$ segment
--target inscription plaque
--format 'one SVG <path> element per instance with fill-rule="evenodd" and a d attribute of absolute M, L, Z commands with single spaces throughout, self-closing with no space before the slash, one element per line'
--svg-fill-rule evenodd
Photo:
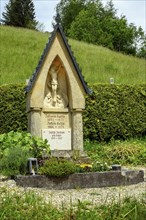
<path fill-rule="evenodd" d="M 46 129 L 68 129 L 70 128 L 70 124 L 69 115 L 68 113 L 45 113 L 43 114 L 42 115 L 42 119 L 43 127 L 41 128 Z"/>
<path fill-rule="evenodd" d="M 49 144 L 50 144 L 50 149 L 53 150 L 71 150 L 71 129 L 43 129 L 42 131 L 42 135 L 43 139 L 47 139 Z"/>
<path fill-rule="evenodd" d="M 66 115 L 62 114 L 51 114 L 53 115 L 49 114 L 46 114 L 48 126 L 48 128 L 55 129 L 55 128 L 60 129 L 64 129 L 65 127 L 65 125 Z"/>

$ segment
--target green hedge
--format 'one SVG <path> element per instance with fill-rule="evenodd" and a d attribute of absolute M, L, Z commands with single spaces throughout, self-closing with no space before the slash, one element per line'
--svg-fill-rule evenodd
<path fill-rule="evenodd" d="M 141 137 L 146 135 L 146 85 L 102 85 L 98 84 L 91 87 L 93 91 L 91 95 L 86 98 L 86 109 L 83 114 L 84 136 L 85 140 L 86 139 L 101 141 L 108 141 L 112 139 L 124 139 L 136 137 Z M 27 130 L 26 103 L 24 89 L 24 85 L 11 85 L 0 86 L 0 133 L 4 133 L 8 132 L 12 130 L 17 131 L 23 131 Z"/>
<path fill-rule="evenodd" d="M 91 95 L 86 98 L 86 109 L 83 114 L 84 130 L 84 137 L 87 139 L 101 141 L 108 141 L 112 139 L 124 139 L 136 137 L 141 137 L 146 135 L 146 85 L 133 85 L 135 86 L 127 85 L 99 85 L 99 84 L 91 87 L 93 91 Z"/>
<path fill-rule="evenodd" d="M 24 89 L 24 85 L 16 84 L 8 84 L 10 85 L 6 85 L 0 86 L 0 134 L 9 132 L 10 131 L 25 131 L 27 130 L 27 126 L 26 107 L 25 94 Z"/>

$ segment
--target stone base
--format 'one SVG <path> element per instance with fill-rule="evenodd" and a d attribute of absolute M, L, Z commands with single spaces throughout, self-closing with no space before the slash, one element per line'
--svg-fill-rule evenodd
<path fill-rule="evenodd" d="M 127 185 L 136 184 L 144 181 L 144 171 L 141 170 L 137 171 L 128 170 L 126 171 L 118 171 L 102 172 L 82 173 L 76 173 L 64 178 L 47 177 L 43 175 L 22 176 L 16 176 L 15 179 L 17 185 L 24 187 L 35 187 L 60 190 L 66 189 L 83 188 L 91 188 L 104 187 L 119 186 L 123 185 L 123 186 Z"/>
<path fill-rule="evenodd" d="M 67 158 L 65 159 L 71 158 L 75 158 L 73 159 L 87 157 L 87 155 L 84 151 L 80 151 L 74 150 L 76 151 L 68 150 L 52 150 L 51 152 L 51 156 L 61 158 Z"/>

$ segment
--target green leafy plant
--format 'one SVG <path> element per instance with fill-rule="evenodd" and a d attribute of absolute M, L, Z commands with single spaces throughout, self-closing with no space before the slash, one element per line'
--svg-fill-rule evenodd
<path fill-rule="evenodd" d="M 21 173 L 21 174 L 25 173 L 26 169 L 26 163 L 28 158 L 31 157 L 41 158 L 45 149 L 47 156 L 50 152 L 50 148 L 46 140 L 42 140 L 41 138 L 31 136 L 31 134 L 24 132 L 15 132 L 11 131 L 11 132 L 4 134 L 0 135 L 0 172 L 9 175 L 13 175 Z"/>
<path fill-rule="evenodd" d="M 45 161 L 44 165 L 40 168 L 40 172 L 41 174 L 45 174 L 46 176 L 55 177 L 65 177 L 76 172 L 76 165 L 71 161 L 66 160 L 64 159 L 50 158 L 50 159 Z"/>
<path fill-rule="evenodd" d="M 105 162 L 102 163 L 98 161 L 94 161 L 92 164 L 92 172 L 100 172 L 109 171 L 111 169 L 109 165 L 108 167 L 108 164 Z"/>
<path fill-rule="evenodd" d="M 6 151 L 9 149 L 18 146 L 16 147 L 21 147 L 24 149 L 28 149 L 30 153 L 33 157 L 38 157 L 36 158 L 42 157 L 44 150 L 45 150 L 47 155 L 48 154 L 50 153 L 50 148 L 47 142 L 47 140 L 42 140 L 44 139 L 34 136 L 33 137 L 30 133 L 24 132 L 17 132 L 11 131 L 11 132 L 3 134 L 0 135 L 0 156 L 3 156 L 3 153 L 5 156 L 5 149 Z"/>
<path fill-rule="evenodd" d="M 7 176 L 22 174 L 24 174 L 26 173 L 26 169 L 27 161 L 30 156 L 30 153 L 28 149 L 22 148 L 19 146 L 17 147 L 15 147 L 5 150 L 5 154 L 4 157 L 1 158 L 0 163 L 0 173 L 1 173 Z"/>

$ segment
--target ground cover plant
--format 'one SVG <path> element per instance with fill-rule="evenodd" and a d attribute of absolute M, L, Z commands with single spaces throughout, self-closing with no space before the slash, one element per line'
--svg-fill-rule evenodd
<path fill-rule="evenodd" d="M 106 48 L 69 39 L 69 43 L 76 59 L 80 66 L 82 71 L 82 73 L 88 83 L 109 83 L 110 78 L 113 77 L 116 83 L 121 84 L 139 84 L 145 82 L 145 68 L 146 60 L 137 58 L 131 56 L 127 56 L 110 50 Z M 1 65 L 0 81 L 0 85 L 8 83 L 25 83 L 26 79 L 30 78 L 36 67 L 50 35 L 51 34 L 46 33 L 42 33 L 26 29 L 21 28 L 17 28 L 5 26 L 0 26 L 0 42 L 4 42 L 1 45 L 1 51 L 0 55 Z"/>
<path fill-rule="evenodd" d="M 105 204 L 94 206 L 87 202 L 83 202 L 79 201 L 77 205 L 70 204 L 67 208 L 63 206 L 59 209 L 54 206 L 50 203 L 46 203 L 43 198 L 30 191 L 28 192 L 24 192 L 23 194 L 15 192 L 10 192 L 7 188 L 3 187 L 4 188 L 0 188 L 1 199 L 0 206 L 0 219 L 10 220 L 21 220 L 19 219 L 25 220 L 29 219 L 50 220 L 83 220 L 87 219 L 94 220 L 96 219 L 101 220 L 124 220 L 122 219 L 129 220 L 145 220 L 146 212 L 146 201 L 144 197 L 139 199 L 133 198 L 126 198 L 123 200 L 116 201 L 112 201 L 111 204 L 103 203 Z"/>
<path fill-rule="evenodd" d="M 108 143 L 103 143 L 86 141 L 85 144 L 84 148 L 87 152 L 91 160 L 98 162 L 99 164 L 103 164 L 107 163 L 108 165 L 117 164 L 135 166 L 145 166 L 146 164 L 146 138 L 140 139 L 138 139 L 134 138 L 136 139 L 131 139 L 123 141 L 118 140 L 114 140 Z"/>

